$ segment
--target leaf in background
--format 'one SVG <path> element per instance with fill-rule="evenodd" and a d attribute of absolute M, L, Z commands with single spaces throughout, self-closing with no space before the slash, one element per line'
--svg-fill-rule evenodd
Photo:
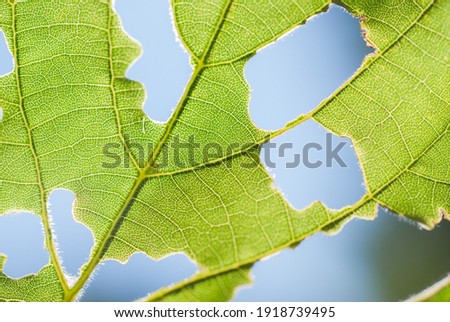
<path fill-rule="evenodd" d="M 450 302 L 450 275 L 418 294 L 407 300 L 410 301 L 416 301 L 437 302 Z"/>

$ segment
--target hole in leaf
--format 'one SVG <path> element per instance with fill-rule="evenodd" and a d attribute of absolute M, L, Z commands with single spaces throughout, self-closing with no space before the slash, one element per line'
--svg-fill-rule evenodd
<path fill-rule="evenodd" d="M 309 112 L 329 96 L 355 72 L 366 55 L 374 50 L 365 44 L 358 20 L 340 7 L 332 5 L 328 11 L 315 17 L 273 46 L 258 53 L 247 65 L 246 74 L 253 92 L 250 107 L 250 114 L 257 126 L 266 129 L 278 129 L 301 114 Z M 340 208 L 358 201 L 365 192 L 362 175 L 356 155 L 353 149 L 351 140 L 330 134 L 322 127 L 313 121 L 307 121 L 265 145 L 261 154 L 262 161 L 273 175 L 276 184 L 292 204 L 297 208 L 304 208 L 314 201 L 319 200 L 332 208 Z M 275 144 L 275 148 L 268 149 L 269 144 Z M 292 145 L 283 150 L 286 145 Z"/>
<path fill-rule="evenodd" d="M 178 282 L 194 274 L 197 270 L 197 266 L 190 261 L 186 255 L 182 254 L 176 254 L 157 261 L 152 260 L 146 255 L 142 253 L 138 253 L 133 255 L 126 264 L 122 264 L 116 261 L 107 261 L 101 264 L 96 271 L 93 279 L 87 287 L 80 301 L 132 301 L 146 296 L 151 292 L 155 291 L 162 287 Z"/>
<path fill-rule="evenodd" d="M 4 109 L 0 108 L 0 122 L 2 120 L 3 116 L 3 110 Z"/>
<path fill-rule="evenodd" d="M 252 96 L 250 104 L 250 115 L 257 126 L 264 129 L 273 130 L 283 127 L 287 122 L 293 120 L 299 115 L 310 111 L 342 85 L 357 69 L 366 55 L 373 52 L 373 48 L 368 47 L 362 36 L 358 20 L 340 7 L 331 5 L 327 12 L 316 16 L 290 34 L 269 47 L 264 49 L 249 61 L 245 70 L 246 77 L 252 89 Z"/>
<path fill-rule="evenodd" d="M 352 220 L 338 235 L 330 236 L 321 233 L 316 234 L 304 241 L 294 250 L 288 249 L 269 259 L 256 264 L 253 270 L 254 282 L 253 287 L 241 289 L 234 301 L 402 301 L 443 277 L 450 269 L 450 258 L 441 254 L 446 254 L 450 238 L 450 222 L 443 221 L 432 231 L 419 230 L 417 227 L 382 209 L 375 221 Z M 280 271 L 284 274 L 273 274 Z"/>
<path fill-rule="evenodd" d="M 58 255 L 63 264 L 65 272 L 73 276 L 77 276 L 79 272 L 79 268 L 88 261 L 91 249 L 94 243 L 91 231 L 84 225 L 76 221 L 73 216 L 72 208 L 75 198 L 74 194 L 70 191 L 62 189 L 58 189 L 51 193 L 49 199 L 50 216 L 56 242 L 58 246 Z"/>
<path fill-rule="evenodd" d="M 300 209 L 309 205 L 314 201 L 319 200 L 329 207 L 337 209 L 353 204 L 359 200 L 366 192 L 363 183 L 363 179 L 357 158 L 350 139 L 340 137 L 332 134 L 314 121 L 309 120 L 279 137 L 264 145 L 261 151 L 261 159 L 265 166 L 274 178 L 275 183 L 295 208 Z"/>
<path fill-rule="evenodd" d="M 330 6 L 330 11 L 313 19 L 289 36 L 255 56 L 247 66 L 246 74 L 253 92 L 250 109 L 251 116 L 257 126 L 266 129 L 278 129 L 301 114 L 309 112 L 332 93 L 357 70 L 365 56 L 374 50 L 367 46 L 362 36 L 358 21 L 339 7 Z M 236 300 L 270 301 L 367 300 L 379 298 L 378 290 L 372 277 L 374 273 L 366 257 L 367 239 L 366 235 L 373 222 L 357 221 L 350 222 L 339 235 L 330 237 L 323 234 L 317 234 L 305 241 L 295 250 L 287 250 L 263 263 L 256 264 L 254 271 L 255 285 L 238 293 Z M 331 208 L 339 208 L 356 202 L 365 192 L 358 160 L 349 139 L 332 135 L 314 121 L 308 121 L 274 140 L 279 148 L 271 150 L 264 148 L 261 153 L 261 159 L 275 178 L 275 183 L 296 208 L 302 208 L 319 199 Z M 338 154 L 347 167 L 342 166 L 332 159 L 331 167 L 327 167 L 327 136 L 333 151 L 341 142 L 345 144 Z M 308 153 L 309 163 L 322 162 L 322 166 L 312 167 L 305 162 L 304 147 L 310 143 L 314 144 Z M 299 152 L 302 158 L 299 166 L 291 168 L 286 166 L 286 162 L 292 162 Z M 284 151 L 284 157 L 279 157 L 280 147 L 284 143 L 293 143 L 293 148 Z M 266 159 L 267 152 L 275 164 L 272 168 Z M 284 271 L 275 277 L 273 271 Z"/>
<path fill-rule="evenodd" d="M 0 29 L 0 75 L 4 75 L 10 73 L 14 70 L 14 64 L 13 57 L 7 45 L 4 33 Z"/>
<path fill-rule="evenodd" d="M 289 249 L 285 250 L 278 255 L 267 260 L 256 264 L 253 272 L 254 276 L 254 288 L 242 290 L 236 297 L 235 301 L 245 301 L 250 299 L 254 301 L 368 301 L 379 300 L 381 295 L 377 285 L 377 281 L 373 279 L 374 271 L 373 264 L 370 258 L 371 254 L 368 250 L 370 239 L 369 235 L 374 234 L 373 226 L 377 224 L 379 220 L 372 222 L 354 220 L 347 224 L 344 230 L 335 236 L 330 236 L 320 233 L 314 235 L 301 243 L 295 250 Z M 284 274 L 272 274 L 281 270 Z"/>
<path fill-rule="evenodd" d="M 0 216 L 0 253 L 7 255 L 7 260 L 5 264 L 3 272 L 8 276 L 12 278 L 19 278 L 27 275 L 36 273 L 49 262 L 49 256 L 48 252 L 44 247 L 44 234 L 42 222 L 39 216 L 28 213 L 19 213 L 15 214 Z"/>
<path fill-rule="evenodd" d="M 189 63 L 189 56 L 184 50 L 176 38 L 170 15 L 170 9 L 167 1 L 125 0 L 116 0 L 115 8 L 121 18 L 124 29 L 133 37 L 139 41 L 144 49 L 143 54 L 127 72 L 127 77 L 140 82 L 145 86 L 147 94 L 144 110 L 149 117 L 157 121 L 165 121 L 169 118 L 177 104 L 192 73 L 192 69 Z"/>

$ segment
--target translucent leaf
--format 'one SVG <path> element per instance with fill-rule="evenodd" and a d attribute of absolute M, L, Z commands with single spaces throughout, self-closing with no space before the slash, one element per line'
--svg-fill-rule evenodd
<path fill-rule="evenodd" d="M 363 16 L 370 41 L 377 49 L 350 81 L 314 110 L 297 118 L 280 130 L 268 132 L 257 129 L 248 116 L 249 88 L 243 73 L 245 63 L 261 48 L 328 7 L 329 1 L 311 0 L 247 1 L 243 0 L 173 1 L 174 23 L 184 45 L 191 54 L 193 74 L 171 118 L 164 124 L 153 122 L 141 111 L 145 93 L 141 85 L 125 78 L 125 71 L 139 54 L 141 48 L 124 33 L 110 2 L 96 0 L 28 1 L 24 2 L 0 0 L 0 24 L 14 57 L 15 70 L 0 79 L 0 107 L 4 111 L 0 126 L 0 215 L 16 211 L 30 211 L 42 217 L 51 261 L 39 274 L 15 280 L 0 274 L 0 298 L 4 300 L 74 300 L 98 264 L 107 258 L 126 262 L 133 253 L 143 252 L 154 259 L 183 251 L 201 267 L 200 272 L 188 280 L 155 293 L 148 300 L 228 300 L 236 287 L 248 283 L 250 267 L 258 260 L 293 245 L 319 230 L 337 231 L 347 219 L 355 216 L 373 218 L 378 203 L 431 227 L 448 213 L 450 158 L 448 84 L 449 2 L 347 1 L 343 3 L 352 13 Z M 311 118 L 338 134 L 352 138 L 365 176 L 368 193 L 355 204 L 340 210 L 329 210 L 318 202 L 303 210 L 294 209 L 273 186 L 273 182 L 259 160 L 259 150 L 262 144 Z M 73 285 L 69 285 L 59 262 L 50 227 L 47 204 L 50 193 L 59 188 L 71 190 L 77 196 L 73 215 L 93 232 L 95 243 L 90 259 Z M 55 287 L 44 295 L 40 290 L 47 284 Z M 195 149 L 181 150 L 179 146 L 194 143 Z M 217 153 L 205 153 L 207 147 Z"/>

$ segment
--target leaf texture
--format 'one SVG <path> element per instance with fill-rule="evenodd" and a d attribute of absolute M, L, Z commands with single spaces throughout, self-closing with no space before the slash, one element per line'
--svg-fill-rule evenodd
<path fill-rule="evenodd" d="M 378 203 L 431 227 L 447 214 L 450 172 L 449 107 L 448 83 L 449 3 L 444 1 L 350 1 L 342 3 L 353 13 L 364 16 L 368 39 L 377 47 L 377 53 L 368 59 L 354 77 L 332 96 L 310 113 L 301 116 L 278 131 L 266 132 L 255 127 L 248 114 L 249 88 L 243 73 L 245 64 L 256 51 L 328 7 L 330 1 L 314 0 L 305 1 L 285 0 L 257 2 L 241 0 L 173 1 L 174 22 L 182 42 L 191 55 L 193 74 L 175 111 L 166 124 L 153 123 L 142 111 L 145 93 L 141 85 L 125 78 L 125 71 L 139 54 L 140 47 L 125 35 L 110 2 L 94 0 L 30 1 L 22 2 L 0 0 L 0 26 L 4 32 L 15 60 L 15 72 L 0 78 L 0 106 L 5 113 L 0 123 L 0 214 L 30 210 L 43 219 L 51 262 L 37 274 L 16 280 L 0 274 L 0 300 L 74 300 L 100 261 L 110 258 L 124 262 L 134 253 L 143 252 L 155 259 L 182 251 L 200 265 L 200 272 L 190 279 L 151 295 L 147 300 L 229 300 L 236 287 L 248 283 L 251 265 L 260 259 L 288 247 L 321 230 L 335 231 L 349 218 L 356 216 L 373 218 Z M 261 144 L 312 118 L 337 134 L 352 137 L 364 172 L 368 193 L 356 204 L 340 210 L 329 210 L 318 202 L 303 210 L 295 210 L 273 186 L 273 182 L 258 158 Z M 48 195 L 58 188 L 70 189 L 77 196 L 73 215 L 93 232 L 95 241 L 90 260 L 82 269 L 79 279 L 72 286 L 67 282 L 55 249 L 47 211 Z M 131 166 L 110 167 L 103 147 L 110 145 L 123 153 Z M 176 144 L 190 142 L 192 137 L 201 146 L 192 153 L 174 154 Z M 206 159 L 201 149 L 212 143 L 223 152 Z M 139 146 L 150 146 L 148 155 L 142 155 Z"/>

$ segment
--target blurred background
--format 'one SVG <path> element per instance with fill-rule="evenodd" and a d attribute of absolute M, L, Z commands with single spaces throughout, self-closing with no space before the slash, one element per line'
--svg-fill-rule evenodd
<path fill-rule="evenodd" d="M 447 253 L 450 242 L 450 223 L 444 222 L 431 232 L 425 231 L 412 222 L 381 209 L 375 221 L 352 220 L 338 235 L 330 236 L 319 233 L 305 240 L 294 250 L 290 249 L 257 263 L 253 270 L 254 284 L 239 289 L 234 301 L 395 301 L 402 300 L 428 286 L 450 272 L 450 258 Z M 282 39 L 261 51 L 248 63 L 245 73 L 252 90 L 250 113 L 255 125 L 264 129 L 277 129 L 300 114 L 308 112 L 331 94 L 357 70 L 365 56 L 373 52 L 363 41 L 358 20 L 339 7 L 332 4 L 328 12 L 318 15 Z M 151 118 L 158 121 L 166 121 L 176 105 L 191 74 L 188 56 L 174 33 L 168 0 L 116 0 L 115 6 L 127 32 L 141 43 L 144 49 L 142 57 L 129 69 L 127 77 L 144 83 L 148 96 L 144 109 Z M 345 142 L 341 156 L 348 167 L 333 166 L 308 169 L 303 166 L 288 170 L 285 164 L 293 159 L 293 154 L 301 152 L 303 145 L 309 142 L 324 144 L 327 131 L 316 123 L 309 121 L 276 139 L 277 143 L 293 143 L 293 148 L 282 159 L 272 150 L 270 157 L 277 167 L 268 169 L 275 179 L 275 184 L 295 207 L 302 208 L 319 199 L 329 207 L 338 208 L 355 203 L 365 192 L 361 171 L 350 140 L 333 136 L 333 145 Z M 127 301 L 139 298 L 150 292 L 194 274 L 197 268 L 186 256 L 177 254 L 156 262 L 141 254 L 135 254 L 125 266 L 112 260 L 101 264 L 80 299 L 84 301 Z M 39 271 L 48 261 L 48 253 L 43 247 L 44 241 L 41 220 L 33 214 L 15 214 L 0 217 L 0 252 L 9 256 L 4 272 L 12 277 L 19 277 Z M 50 200 L 51 215 L 60 253 L 66 272 L 75 278 L 79 269 L 87 260 L 93 243 L 92 236 L 87 228 L 72 219 L 71 209 L 74 196 L 70 191 L 59 190 L 52 193 Z M 12 60 L 3 40 L 0 36 L 0 75 L 12 70 Z M 323 156 L 319 154 L 311 156 L 320 160 Z"/>

